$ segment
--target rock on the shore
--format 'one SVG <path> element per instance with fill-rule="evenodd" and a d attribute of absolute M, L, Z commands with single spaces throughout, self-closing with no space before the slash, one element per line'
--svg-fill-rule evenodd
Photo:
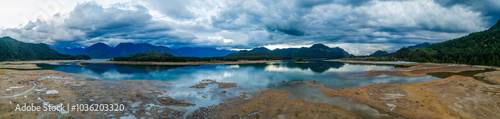
<path fill-rule="evenodd" d="M 56 90 L 50 90 L 46 91 L 46 93 L 47 95 L 52 94 L 56 94 L 60 93 Z"/>

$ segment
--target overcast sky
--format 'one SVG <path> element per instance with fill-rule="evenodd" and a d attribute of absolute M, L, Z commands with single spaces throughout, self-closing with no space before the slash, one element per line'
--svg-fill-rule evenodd
<path fill-rule="evenodd" d="M 24 42 L 43 43 L 60 47 L 86 47 L 98 42 L 102 42 L 114 46 L 121 42 L 148 43 L 172 47 L 213 47 L 221 49 L 247 49 L 263 46 L 270 48 L 307 47 L 317 43 L 322 43 L 332 47 L 340 47 L 355 55 L 364 55 L 379 50 L 394 51 L 402 47 L 426 42 L 435 43 L 457 38 L 470 33 L 485 30 L 496 23 L 500 18 L 500 0 L 372 0 L 206 0 L 102 0 L 98 1 L 82 0 L 5 0 L 0 2 L 0 13 L 3 17 L 0 21 L 0 36 L 9 36 Z"/>

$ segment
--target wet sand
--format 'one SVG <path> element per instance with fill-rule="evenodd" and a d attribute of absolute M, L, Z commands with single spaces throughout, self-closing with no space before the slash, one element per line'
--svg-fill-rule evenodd
<path fill-rule="evenodd" d="M 0 65 L 0 68 L 5 69 L 40 69 L 40 67 L 38 67 L 34 64 L 18 64 L 14 65 Z"/>
<path fill-rule="evenodd" d="M 19 64 L 34 63 L 54 63 L 69 62 L 84 61 L 91 61 L 89 60 L 35 60 L 33 61 L 8 61 L 0 62 L 1 63 Z"/>
<path fill-rule="evenodd" d="M 497 83 L 500 76 L 498 71 L 494 71 L 474 75 L 481 77 L 497 84 L 489 84 L 483 82 L 467 76 L 454 75 L 443 79 L 427 82 L 408 84 L 379 84 L 362 87 L 343 89 L 331 89 L 327 88 L 321 84 L 314 82 L 307 83 L 321 87 L 324 94 L 334 97 L 339 96 L 347 97 L 355 99 L 359 103 L 365 104 L 377 110 L 382 113 L 389 114 L 393 116 L 408 118 L 500 118 L 500 85 Z M 477 70 L 481 70 L 485 68 L 498 68 L 496 67 L 481 67 L 462 65 L 436 64 L 428 63 L 423 63 L 414 65 L 408 68 L 397 68 L 387 71 L 369 71 L 368 74 L 362 76 L 376 76 L 382 74 L 400 76 L 413 76 L 424 75 L 433 72 L 455 72 Z"/>
<path fill-rule="evenodd" d="M 399 116 L 407 118 L 500 118 L 500 99 L 500 87 L 497 85 L 489 85 L 469 77 L 460 76 L 456 75 L 448 78 L 429 82 L 409 84 L 379 84 L 370 86 L 345 89 L 329 89 L 317 83 L 310 82 L 311 84 L 319 86 L 323 88 L 322 92 L 329 96 L 341 96 L 353 98 L 359 103 L 365 104 L 380 111 L 378 112 L 389 114 L 395 116 Z"/>
<path fill-rule="evenodd" d="M 254 94 L 242 92 L 240 97 L 229 98 L 220 104 L 194 110 L 193 112 L 183 109 L 191 106 L 195 106 L 194 102 L 190 102 L 185 99 L 174 99 L 168 95 L 169 89 L 176 88 L 174 84 L 158 81 L 122 81 L 76 80 L 86 76 L 55 71 L 47 70 L 22 70 L 0 69 L 0 113 L 0 118 L 117 118 L 124 117 L 147 118 L 174 118 L 223 117 L 233 117 L 238 116 L 242 117 L 263 118 L 303 118 L 307 117 L 330 118 L 359 118 L 358 116 L 335 105 L 318 103 L 310 103 L 303 99 L 290 99 L 291 94 L 287 91 L 269 90 L 260 91 Z M 62 103 L 67 104 L 124 104 L 126 110 L 117 112 L 113 111 L 92 111 L 56 112 L 38 111 L 32 112 L 14 111 L 17 104 L 23 105 L 25 103 L 29 104 L 33 103 L 36 106 L 43 106 L 44 104 L 55 105 Z M 237 87 L 238 83 L 218 82 L 214 80 L 206 79 L 197 84 L 187 88 L 204 88 L 208 86 L 218 89 L 228 89 Z M 205 93 L 218 93 L 222 94 L 227 92 L 208 91 Z M 206 112 L 209 107 L 210 113 Z M 229 106 L 232 110 L 227 110 Z M 235 116 L 234 111 L 238 112 Z"/>
<path fill-rule="evenodd" d="M 217 84 L 219 89 L 224 89 L 228 88 L 237 87 L 237 83 L 231 83 L 219 82 L 209 79 L 205 79 L 203 80 L 198 84 L 191 86 L 189 87 L 192 88 L 206 88 L 207 85 L 213 84 Z"/>
<path fill-rule="evenodd" d="M 141 62 L 123 61 L 110 61 L 92 62 L 88 62 L 91 63 L 110 64 L 115 64 L 134 65 L 202 65 L 221 64 L 245 64 L 264 63 L 281 61 L 282 60 L 260 60 L 258 61 L 218 61 L 208 62 L 204 61 L 200 62 Z"/>
<path fill-rule="evenodd" d="M 235 99 L 228 99 L 227 102 L 205 108 L 198 109 L 192 114 L 188 116 L 191 118 L 275 118 L 280 119 L 293 118 L 302 119 L 307 118 L 330 119 L 356 119 L 360 117 L 351 112 L 349 112 L 335 105 L 324 103 L 310 103 L 305 100 L 301 98 L 296 99 L 290 98 L 292 96 L 291 92 L 268 89 L 261 91 L 257 92 L 251 95 L 251 98 L 244 94 L 240 96 Z"/>
<path fill-rule="evenodd" d="M 177 118 L 182 116 L 180 112 L 164 106 L 171 105 L 162 103 L 166 101 L 175 102 L 179 102 L 178 100 L 165 96 L 158 96 L 168 91 L 168 86 L 172 85 L 171 83 L 150 81 L 103 81 L 73 80 L 76 78 L 85 76 L 54 71 L 47 70 L 25 71 L 0 69 L 1 74 L 0 77 L 0 113 L 0 118 L 111 118 L 128 117 L 165 118 L 167 114 Z M 122 104 L 126 107 L 124 111 L 85 111 L 63 112 L 36 111 L 34 112 L 14 111 L 17 104 L 23 105 L 25 103 L 29 104 L 33 103 L 36 106 L 43 106 L 43 104 L 56 105 L 61 103 L 66 104 Z"/>
<path fill-rule="evenodd" d="M 197 109 L 192 112 L 182 109 L 196 105 L 195 102 L 190 102 L 185 99 L 176 99 L 167 94 L 177 84 L 158 81 L 111 81 L 89 80 L 76 80 L 86 76 L 47 70 L 20 70 L 0 69 L 0 113 L 0 118 L 118 118 L 122 117 L 151 118 L 211 118 L 215 117 L 226 118 L 352 118 L 360 118 L 359 116 L 336 105 L 325 103 L 313 103 L 301 98 L 291 98 L 291 92 L 270 89 L 259 91 L 255 93 L 240 93 L 240 96 L 226 99 L 223 103 Z M 470 77 L 455 75 L 444 79 L 427 82 L 408 84 L 379 84 L 362 87 L 343 89 L 330 89 L 316 82 L 306 82 L 322 89 L 316 93 L 323 93 L 328 96 L 334 97 L 338 96 L 352 98 L 358 103 L 367 105 L 383 114 L 388 114 L 394 117 L 415 118 L 500 118 L 500 85 L 494 84 L 487 84 Z M 14 111 L 16 104 L 23 104 L 32 103 L 39 106 L 46 104 L 56 105 L 60 103 L 81 104 L 125 104 L 126 111 L 90 112 L 77 111 L 73 112 L 24 112 Z M 408 68 L 396 68 L 389 71 L 369 71 L 383 74 L 392 75 L 386 72 L 399 72 L 394 74 L 405 76 L 423 75 L 432 72 L 454 72 L 476 70 L 495 67 L 481 67 L 462 65 L 438 64 L 415 64 Z M 207 79 L 187 88 L 204 89 L 208 86 L 215 87 L 209 90 L 237 88 L 240 84 L 225 82 L 218 82 L 214 80 Z M 500 72 L 494 71 L 474 75 L 496 83 L 500 77 Z M 207 93 L 228 93 L 224 92 L 207 91 Z"/>
<path fill-rule="evenodd" d="M 357 75 L 353 77 L 371 77 L 383 75 L 396 76 L 422 76 L 430 74 L 428 73 L 447 72 L 456 73 L 464 71 L 486 70 L 484 69 L 486 68 L 490 68 L 495 69 L 499 67 L 481 66 L 476 66 L 461 64 L 452 64 L 430 63 L 403 63 L 385 61 L 385 62 L 363 61 L 359 61 L 339 60 L 325 60 L 328 61 L 338 61 L 346 63 L 363 64 L 384 64 L 389 65 L 404 66 L 406 67 L 400 68 L 394 68 L 390 70 L 375 70 L 367 71 L 367 74 L 363 75 Z"/>
<path fill-rule="evenodd" d="M 485 77 L 482 79 L 489 81 L 493 83 L 500 84 L 500 71 L 492 71 L 494 72 L 489 72 L 473 75 L 479 77 Z"/>

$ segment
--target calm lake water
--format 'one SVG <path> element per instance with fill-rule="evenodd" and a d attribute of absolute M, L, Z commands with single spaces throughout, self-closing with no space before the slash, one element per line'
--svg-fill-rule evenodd
<path fill-rule="evenodd" d="M 52 69 L 52 70 L 85 75 L 89 76 L 96 80 L 150 80 L 163 81 L 178 84 L 190 84 L 197 83 L 204 79 L 211 79 L 220 82 L 230 82 L 237 83 L 241 86 L 259 87 L 268 88 L 278 87 L 283 85 L 283 81 L 287 82 L 294 81 L 316 81 L 330 88 L 336 89 L 341 88 L 359 87 L 364 86 L 381 83 L 411 83 L 431 81 L 439 79 L 430 75 L 424 76 L 404 77 L 383 75 L 374 77 L 353 77 L 356 75 L 363 75 L 370 70 L 388 70 L 395 67 L 388 65 L 377 65 L 349 64 L 340 62 L 314 60 L 304 64 L 297 64 L 292 61 L 287 61 L 267 63 L 231 65 L 210 65 L 188 66 L 151 66 L 129 65 L 99 64 L 89 64 L 85 66 L 76 65 L 76 62 L 64 63 L 36 64 L 44 69 Z"/>
<path fill-rule="evenodd" d="M 99 64 L 89 64 L 85 66 L 76 65 L 77 62 L 63 63 L 37 64 L 37 66 L 47 69 L 90 76 L 90 80 L 151 80 L 168 82 L 176 84 L 170 87 L 168 93 L 164 94 L 175 99 L 185 99 L 189 102 L 195 102 L 196 106 L 183 108 L 188 111 L 220 103 L 225 99 L 238 96 L 243 92 L 253 93 L 268 88 L 273 89 L 290 91 L 295 97 L 304 98 L 308 101 L 313 102 L 328 103 L 338 105 L 346 109 L 367 117 L 380 116 L 377 111 L 365 105 L 357 104 L 351 99 L 340 97 L 329 97 L 320 92 L 320 88 L 302 85 L 287 85 L 287 82 L 296 81 L 315 81 L 333 89 L 344 88 L 358 87 L 382 83 L 410 83 L 425 82 L 440 79 L 429 75 L 423 76 L 404 77 L 383 75 L 372 77 L 353 77 L 356 75 L 363 75 L 370 70 L 388 70 L 395 67 L 388 65 L 376 65 L 350 64 L 339 62 L 329 61 L 312 60 L 305 64 L 297 64 L 292 61 L 288 61 L 254 64 L 226 65 L 174 66 L 149 66 L 127 65 Z M 237 83 L 239 87 L 226 89 L 218 89 L 216 84 L 203 89 L 189 88 L 187 87 L 197 84 L 204 79 L 211 79 L 220 82 L 228 82 Z M 227 91 L 227 93 L 209 93 L 212 92 L 220 92 Z M 207 92 L 200 95 L 199 92 Z"/>

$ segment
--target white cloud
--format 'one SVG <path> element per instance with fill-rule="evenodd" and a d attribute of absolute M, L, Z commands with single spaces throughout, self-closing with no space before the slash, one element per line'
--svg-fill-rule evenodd
<path fill-rule="evenodd" d="M 384 44 L 379 44 L 361 43 L 340 43 L 336 44 L 324 44 L 330 47 L 338 47 L 342 48 L 351 54 L 362 55 L 368 55 L 378 50 L 381 50 L 389 52 L 394 52 L 397 50 L 399 50 L 402 46 L 406 46 L 415 45 L 413 44 L 392 44 L 388 43 Z"/>
<path fill-rule="evenodd" d="M 367 25 L 373 26 L 390 27 L 401 27 L 420 28 L 424 30 L 451 31 L 462 31 L 471 32 L 485 29 L 480 12 L 475 12 L 467 8 L 466 6 L 458 5 L 447 8 L 440 5 L 431 0 L 416 0 L 412 1 L 378 1 L 366 6 L 362 6 L 353 10 L 357 13 L 364 17 L 367 21 Z"/>
<path fill-rule="evenodd" d="M 66 1 L 58 0 L 50 0 L 42 4 L 31 4 L 36 2 L 29 2 L 25 0 L 20 0 L 27 5 L 14 2 L 10 6 L 2 3 L 11 3 L 12 1 L 0 3 L 0 8 L 13 10 L 2 10 L 7 19 L 0 21 L 1 26 L 0 35 L 7 35 L 22 41 L 55 44 L 88 45 L 99 42 L 114 44 L 121 42 L 146 42 L 158 45 L 163 45 L 176 47 L 189 46 L 216 47 L 230 49 L 247 49 L 255 47 L 265 46 L 271 49 L 278 48 L 309 46 L 316 43 L 332 44 L 329 46 L 338 46 L 345 49 L 351 54 L 362 55 L 379 50 L 393 51 L 405 46 L 425 42 L 435 43 L 462 36 L 472 32 L 484 30 L 491 24 L 492 15 L 500 12 L 494 12 L 495 8 L 482 8 L 477 6 L 490 6 L 500 3 L 493 0 L 481 1 L 473 1 L 467 0 L 463 2 L 440 0 L 396 0 L 392 1 L 378 0 L 373 1 L 369 0 L 253 0 L 193 0 L 189 1 L 175 0 L 147 0 L 143 1 L 131 0 L 112 0 L 89 2 L 84 2 L 89 0 Z"/>

